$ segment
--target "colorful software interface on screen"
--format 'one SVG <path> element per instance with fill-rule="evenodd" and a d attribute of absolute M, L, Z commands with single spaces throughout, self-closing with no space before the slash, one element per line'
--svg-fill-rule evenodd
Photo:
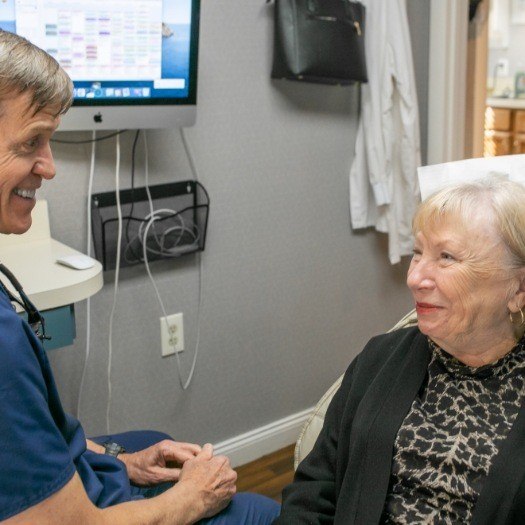
<path fill-rule="evenodd" d="M 118 100 L 153 98 L 162 99 L 187 97 L 190 71 L 190 46 L 191 0 L 21 0 L 0 0 L 0 28 L 23 35 L 56 58 L 73 79 L 75 87 L 75 100 L 92 99 L 108 100 L 115 104 Z"/>

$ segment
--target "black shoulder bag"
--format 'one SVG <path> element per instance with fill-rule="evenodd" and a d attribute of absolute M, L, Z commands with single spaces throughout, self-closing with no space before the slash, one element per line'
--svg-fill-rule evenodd
<path fill-rule="evenodd" d="M 275 0 L 274 56 L 272 72 L 272 77 L 328 84 L 348 84 L 367 81 L 364 41 L 365 25 L 365 8 L 361 3 L 348 0 Z"/>

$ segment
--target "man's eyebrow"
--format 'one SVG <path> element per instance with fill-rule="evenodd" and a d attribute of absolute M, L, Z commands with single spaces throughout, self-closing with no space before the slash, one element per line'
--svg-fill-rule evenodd
<path fill-rule="evenodd" d="M 54 124 L 50 123 L 46 124 L 37 123 L 33 125 L 28 127 L 27 132 L 34 133 L 42 132 L 55 131 L 56 127 Z"/>

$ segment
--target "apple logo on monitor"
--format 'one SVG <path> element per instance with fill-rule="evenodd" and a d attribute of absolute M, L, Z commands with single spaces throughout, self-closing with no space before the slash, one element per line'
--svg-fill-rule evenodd
<path fill-rule="evenodd" d="M 97 114 L 95 114 L 93 118 L 96 123 L 101 123 L 103 120 L 102 115 L 99 111 Z"/>

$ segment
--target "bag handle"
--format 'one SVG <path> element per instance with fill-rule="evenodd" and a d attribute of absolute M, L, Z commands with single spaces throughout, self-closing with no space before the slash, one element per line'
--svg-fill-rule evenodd
<path fill-rule="evenodd" d="M 352 2 L 349 0 L 341 0 L 341 2 L 344 6 L 346 17 L 342 17 L 331 15 L 322 15 L 318 13 L 319 0 L 308 0 L 307 7 L 307 17 L 312 20 L 316 20 L 326 22 L 342 22 L 353 26 L 358 36 L 362 35 L 361 25 L 357 19 L 355 18 L 353 10 L 351 6 Z"/>
<path fill-rule="evenodd" d="M 361 27 L 360 22 L 355 19 L 352 9 L 348 9 L 349 5 L 356 2 L 352 2 L 349 0 L 342 0 L 342 2 L 345 6 L 345 10 L 348 14 L 350 12 L 351 21 L 348 21 L 348 19 L 335 16 L 320 15 L 316 13 L 317 2 L 314 0 L 309 0 L 307 9 L 308 11 L 307 16 L 309 19 L 328 22 L 340 22 L 349 24 L 353 26 L 358 36 L 362 36 L 362 31 Z M 275 0 L 266 0 L 265 3 L 268 4 L 273 2 Z"/>
<path fill-rule="evenodd" d="M 318 15 L 314 15 L 309 13 L 307 16 L 309 19 L 314 20 L 329 22 L 340 22 L 348 24 L 353 26 L 358 36 L 362 35 L 361 25 L 357 20 L 349 21 L 347 19 L 333 16 Z"/>

